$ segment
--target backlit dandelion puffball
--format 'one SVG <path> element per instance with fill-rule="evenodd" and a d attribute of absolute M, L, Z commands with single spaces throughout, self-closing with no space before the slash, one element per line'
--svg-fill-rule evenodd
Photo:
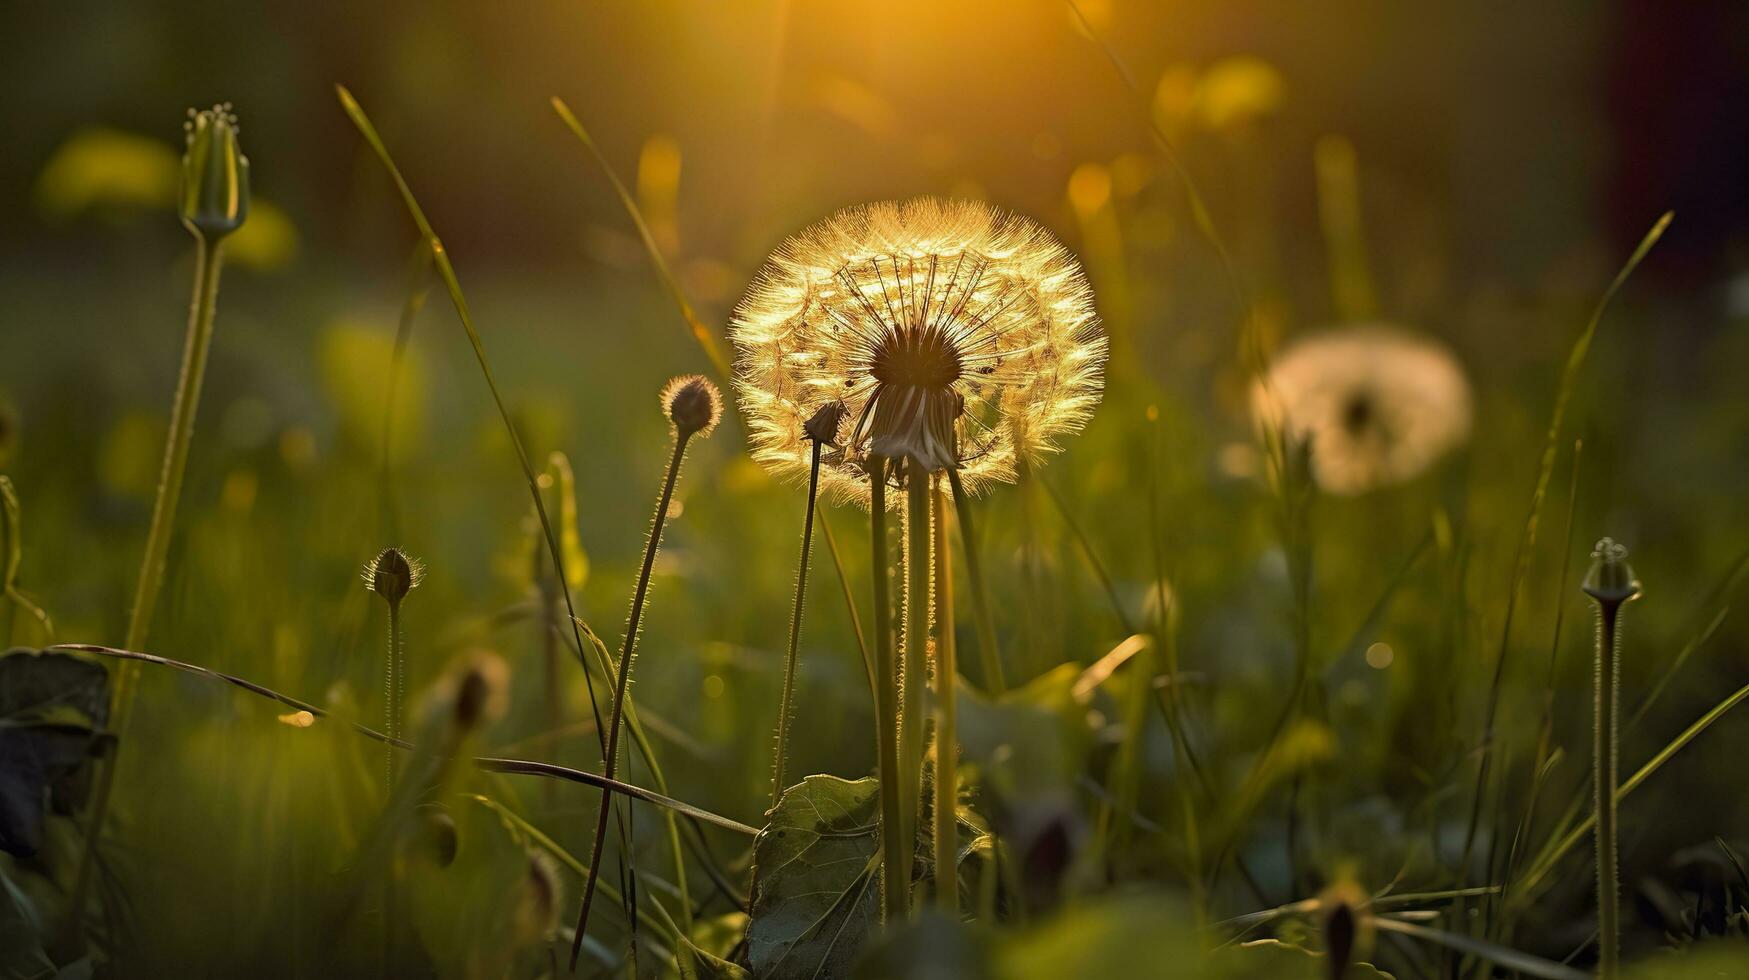
<path fill-rule="evenodd" d="M 1314 334 L 1290 346 L 1273 361 L 1266 379 L 1253 389 L 1253 409 L 1260 422 L 1283 428 L 1294 439 L 1311 439 L 1311 473 L 1322 490 L 1337 495 L 1352 495 L 1411 480 L 1468 438 L 1471 424 L 1471 392 L 1460 364 L 1442 344 L 1383 326 L 1363 326 Z"/>
<path fill-rule="evenodd" d="M 755 459 L 781 478 L 805 481 L 810 467 L 809 419 L 841 417 L 835 435 L 823 443 L 820 488 L 836 499 L 868 503 L 867 456 L 876 454 L 933 472 L 956 468 L 971 493 L 993 482 L 1014 480 L 1018 461 L 1036 462 L 1084 424 L 1101 397 L 1107 344 L 1095 313 L 1092 292 L 1075 258 L 1047 232 L 1029 221 L 979 203 L 924 198 L 854 206 L 808 228 L 779 248 L 751 285 L 730 326 L 737 352 L 736 387 Z"/>

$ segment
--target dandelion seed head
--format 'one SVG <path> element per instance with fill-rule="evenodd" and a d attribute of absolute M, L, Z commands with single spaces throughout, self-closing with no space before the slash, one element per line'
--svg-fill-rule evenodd
<path fill-rule="evenodd" d="M 680 436 L 697 434 L 702 438 L 708 437 L 720 419 L 722 406 L 720 391 L 713 382 L 701 375 L 687 375 L 674 378 L 665 385 L 660 395 L 661 406 Z"/>
<path fill-rule="evenodd" d="M 1296 443 L 1310 443 L 1312 477 L 1325 492 L 1351 496 L 1413 479 L 1468 438 L 1472 416 L 1470 388 L 1457 359 L 1443 345 L 1381 326 L 1364 326 L 1317 334 L 1294 344 L 1275 359 L 1266 378 L 1253 388 L 1253 412 L 1260 424 L 1282 432 Z"/>
<path fill-rule="evenodd" d="M 1014 479 L 1020 461 L 1037 462 L 1083 425 L 1100 400 L 1107 348 L 1087 282 L 1075 257 L 1035 223 L 980 203 L 922 198 L 852 207 L 808 228 L 779 248 L 753 282 L 732 320 L 730 335 L 737 349 L 736 386 L 756 460 L 779 477 L 799 482 L 807 477 L 813 440 L 830 447 L 822 454 L 821 489 L 832 498 L 866 505 L 870 496 L 864 463 L 870 455 L 909 460 L 927 472 L 957 468 L 970 491 Z M 832 438 L 818 438 L 829 420 Z"/>
<path fill-rule="evenodd" d="M 380 552 L 364 566 L 362 577 L 368 589 L 382 596 L 392 604 L 397 604 L 422 583 L 426 568 L 422 562 L 409 556 L 398 547 L 389 547 Z"/>

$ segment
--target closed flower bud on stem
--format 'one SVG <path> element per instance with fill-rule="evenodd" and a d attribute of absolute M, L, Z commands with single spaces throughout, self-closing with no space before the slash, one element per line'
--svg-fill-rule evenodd
<path fill-rule="evenodd" d="M 182 166 L 180 194 L 180 218 L 193 234 L 211 243 L 238 229 L 247 218 L 249 202 L 249 162 L 239 149 L 237 119 L 228 102 L 197 112 L 191 109 L 185 128 L 187 137 Z"/>
<path fill-rule="evenodd" d="M 386 548 L 367 563 L 362 574 L 368 590 L 383 596 L 391 606 L 396 606 L 414 589 L 422 583 L 424 572 L 423 563 L 410 557 L 398 547 Z"/>
<path fill-rule="evenodd" d="M 502 659 L 495 654 L 484 652 L 473 655 L 463 667 L 456 683 L 454 706 L 454 716 L 457 726 L 464 731 L 470 731 L 495 721 L 504 714 L 508 701 L 508 668 Z"/>
<path fill-rule="evenodd" d="M 674 378 L 662 390 L 660 398 L 664 411 L 672 423 L 679 438 L 687 438 L 695 434 L 707 438 L 721 418 L 721 395 L 715 384 L 700 374 Z"/>
<path fill-rule="evenodd" d="M 1598 541 L 1592 554 L 1593 562 L 1580 588 L 1595 601 L 1597 616 L 1594 681 L 1594 820 L 1595 824 L 1599 976 L 1611 980 L 1618 975 L 1620 939 L 1619 832 L 1617 798 L 1619 791 L 1620 633 L 1620 607 L 1641 594 L 1640 584 L 1627 562 L 1627 549 L 1607 536 Z"/>
<path fill-rule="evenodd" d="M 803 425 L 805 436 L 808 440 L 822 445 L 835 446 L 839 444 L 839 432 L 842 421 L 848 410 L 844 402 L 834 401 L 822 405 Z"/>
<path fill-rule="evenodd" d="M 1351 963 L 1370 955 L 1374 929 L 1372 922 L 1371 897 L 1352 878 L 1342 877 L 1334 881 L 1319 894 L 1317 901 L 1317 919 L 1328 959 L 1329 974 L 1333 979 L 1342 977 Z"/>
<path fill-rule="evenodd" d="M 1638 597 L 1641 592 L 1640 584 L 1627 560 L 1628 550 L 1608 536 L 1598 541 L 1592 554 L 1593 562 L 1581 586 L 1583 591 L 1601 605 L 1610 604 L 1617 605 Z"/>

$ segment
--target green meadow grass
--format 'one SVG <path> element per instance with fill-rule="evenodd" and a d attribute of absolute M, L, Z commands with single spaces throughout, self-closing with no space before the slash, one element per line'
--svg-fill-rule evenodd
<path fill-rule="evenodd" d="M 880 738 L 900 691 L 880 683 L 918 629 L 876 597 L 928 586 L 879 566 L 901 523 L 807 499 L 752 464 L 732 404 L 713 438 L 687 443 L 685 476 L 656 392 L 669 377 L 699 371 L 728 386 L 722 312 L 697 308 L 583 120 L 556 98 L 554 123 L 579 139 L 578 185 L 608 176 L 656 270 L 651 281 L 473 272 L 419 207 L 422 177 L 343 87 L 338 98 L 383 193 L 404 205 L 401 252 L 358 261 L 404 270 L 357 294 L 351 275 L 226 280 L 184 492 L 144 650 L 123 645 L 157 489 L 174 333 L 0 337 L 21 412 L 3 448 L 0 642 L 138 673 L 125 729 L 107 715 L 111 688 L 86 667 L 19 665 L 0 691 L 6 828 L 41 822 L 39 845 L 0 859 L 0 976 L 169 975 L 378 976 L 1212 976 L 1579 977 L 1622 954 L 1624 976 L 1717 976 L 1749 965 L 1749 878 L 1742 862 L 1742 626 L 1729 616 L 1747 560 L 1737 488 L 1671 465 L 1670 439 L 1693 447 L 1689 467 L 1738 442 L 1729 387 L 1672 393 L 1655 412 L 1621 394 L 1655 336 L 1631 271 L 1675 224 L 1661 217 L 1612 279 L 1550 285 L 1516 347 L 1455 335 L 1479 403 L 1473 442 L 1413 482 L 1352 499 L 1319 494 L 1292 446 L 1253 431 L 1244 395 L 1280 331 L 1281 284 L 1253 280 L 1173 144 L 1154 129 L 1169 175 L 1153 191 L 1182 212 L 1183 237 L 1120 265 L 1085 257 L 1099 294 L 1175 297 L 1125 324 L 1102 407 L 1058 459 L 976 499 L 954 482 L 909 506 L 957 513 L 935 538 L 913 518 L 913 550 L 950 553 L 960 683 L 949 713 L 960 747 L 958 808 L 944 820 L 918 731 Z M 1591 652 L 1580 582 L 1590 541 L 1607 532 L 1630 542 L 1647 594 L 1621 622 L 1620 726 L 1593 733 Z M 119 273 L 110 297 L 60 297 L 14 273 L 0 273 L 17 315 L 38 322 L 63 302 L 171 323 L 183 258 Z M 425 579 L 390 618 L 358 570 L 388 545 L 425 559 Z M 1600 811 L 1623 901 L 1600 946 L 1594 836 Z M 1593 805 L 1593 739 L 1621 747 L 1616 811 Z M 62 783 L 18 775 L 69 732 L 79 738 Z M 92 769 L 116 779 L 107 818 L 92 819 Z M 926 780 L 895 791 L 870 775 L 905 761 Z M 385 670 L 399 658 L 409 699 L 384 703 Z M 1358 248 L 1329 288 L 1352 298 Z M 571 928 L 589 881 L 597 894 L 583 934 Z M 647 509 L 673 459 L 655 526 Z"/>

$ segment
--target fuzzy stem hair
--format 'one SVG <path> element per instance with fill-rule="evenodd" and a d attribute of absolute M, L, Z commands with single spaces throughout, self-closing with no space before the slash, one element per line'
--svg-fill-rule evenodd
<path fill-rule="evenodd" d="M 874 658 L 877 682 L 876 720 L 881 819 L 882 877 L 882 919 L 893 926 L 909 918 L 910 850 L 904 846 L 908 830 L 905 822 L 900 770 L 899 676 L 892 633 L 892 609 L 890 604 L 886 490 L 887 459 L 871 453 L 867 460 L 871 491 L 871 575 L 873 591 Z"/>
<path fill-rule="evenodd" d="M 936 513 L 933 542 L 937 565 L 934 582 L 934 600 L 937 629 L 935 672 L 935 707 L 933 832 L 936 903 L 943 913 L 956 918 L 959 900 L 957 870 L 957 724 L 956 701 L 957 658 L 951 552 L 948 546 L 946 496 L 937 477 L 932 497 Z"/>
<path fill-rule="evenodd" d="M 1618 798 L 1619 767 L 1620 649 L 1619 625 L 1620 603 L 1598 602 L 1596 617 L 1595 708 L 1594 741 L 1594 795 L 1599 943 L 1599 977 L 1610 980 L 1618 975 L 1620 934 Z"/>
<path fill-rule="evenodd" d="M 655 558 L 688 441 L 692 433 L 680 428 L 675 435 L 673 450 L 665 476 L 636 584 L 617 670 L 604 759 L 604 774 L 609 780 L 616 777 L 619 736 L 640 623 Z M 603 856 L 613 791 L 603 786 L 590 862 L 571 950 L 570 967 L 574 972 L 580 953 Z"/>
<path fill-rule="evenodd" d="M 793 708 L 794 685 L 808 573 L 821 459 L 821 443 L 815 440 L 812 444 L 810 474 L 806 505 L 806 511 L 797 576 L 797 581 L 787 646 L 774 757 L 774 771 L 771 808 L 775 810 L 785 786 L 785 764 L 789 723 Z"/>

